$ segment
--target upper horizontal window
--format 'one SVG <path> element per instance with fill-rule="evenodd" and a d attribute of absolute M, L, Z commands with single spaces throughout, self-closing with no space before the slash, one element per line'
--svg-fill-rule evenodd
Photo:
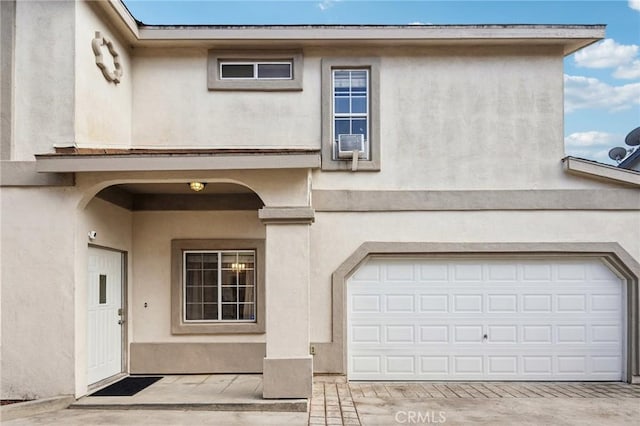
<path fill-rule="evenodd" d="M 217 50 L 213 49 L 209 51 L 208 64 L 208 90 L 278 91 L 302 91 L 303 57 L 302 52 L 298 50 L 274 51 Z"/>
<path fill-rule="evenodd" d="M 290 62 L 256 62 L 252 63 L 238 62 L 220 62 L 220 75 L 221 79 L 257 79 L 261 80 L 278 79 L 292 79 L 292 63 Z"/>

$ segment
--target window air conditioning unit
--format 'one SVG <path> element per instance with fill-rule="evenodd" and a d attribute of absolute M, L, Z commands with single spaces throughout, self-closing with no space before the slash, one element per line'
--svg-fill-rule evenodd
<path fill-rule="evenodd" d="M 365 151 L 364 134 L 339 134 L 338 137 L 338 158 L 345 159 L 352 159 L 353 153 L 354 151 L 358 151 L 358 158 L 365 158 Z"/>

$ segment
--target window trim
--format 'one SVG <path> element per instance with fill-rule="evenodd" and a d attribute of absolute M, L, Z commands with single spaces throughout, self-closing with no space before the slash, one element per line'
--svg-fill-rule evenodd
<path fill-rule="evenodd" d="M 279 80 L 293 80 L 293 60 L 267 61 L 250 61 L 242 60 L 238 61 L 230 60 L 219 60 L 219 73 L 221 80 L 244 80 L 242 81 L 251 80 L 268 81 Z M 289 77 L 279 77 L 261 78 L 259 75 L 259 65 L 289 65 Z M 223 67 L 226 65 L 251 65 L 253 69 L 253 77 L 223 77 Z"/>
<path fill-rule="evenodd" d="M 364 140 L 365 150 L 359 157 L 365 161 L 370 159 L 370 129 L 371 119 L 370 114 L 371 74 L 369 68 L 343 68 L 335 67 L 331 69 L 332 79 L 331 85 L 332 95 L 332 117 L 333 121 L 332 130 L 333 149 L 331 158 L 335 161 L 339 160 L 338 155 L 339 150 L 336 142 L 339 138 L 336 134 L 336 121 L 346 119 L 352 122 L 358 119 L 364 119 L 366 122 L 366 131 Z M 340 113 L 335 111 L 335 105 L 336 101 L 339 97 L 337 96 L 335 83 L 336 72 L 350 72 L 352 71 L 364 71 L 366 76 L 366 90 L 365 94 L 366 106 L 366 111 L 363 113 L 356 113 L 352 111 L 345 113 Z M 351 102 L 354 96 L 352 92 L 352 87 L 350 87 L 348 98 Z M 350 74 L 350 81 L 352 77 Z"/>
<path fill-rule="evenodd" d="M 261 334 L 265 332 L 265 240 L 261 239 L 203 239 L 199 240 L 185 239 L 175 239 L 171 243 L 171 334 Z M 183 308 L 185 304 L 185 295 L 183 289 L 183 252 L 188 251 L 208 251 L 206 250 L 217 251 L 230 250 L 234 251 L 253 250 L 255 254 L 255 321 L 242 321 L 238 320 L 226 321 L 213 320 L 199 321 L 184 321 Z"/>
<path fill-rule="evenodd" d="M 256 255 L 256 251 L 247 249 L 231 249 L 215 250 L 205 249 L 207 250 L 182 249 L 182 293 L 183 297 L 182 302 L 182 321 L 189 324 L 194 323 L 255 323 L 255 317 L 256 297 L 255 290 L 257 288 L 255 263 Z M 222 255 L 230 253 L 239 254 L 244 254 L 251 253 L 254 261 L 253 276 L 253 284 L 254 294 L 251 302 L 243 302 L 254 305 L 254 319 L 245 320 L 233 319 L 222 319 L 222 306 L 229 303 L 222 300 L 223 283 L 222 282 Z M 217 293 L 217 307 L 218 319 L 195 319 L 191 320 L 187 319 L 187 311 L 186 307 L 189 303 L 186 296 L 187 288 L 187 274 L 188 268 L 185 267 L 186 258 L 189 253 L 206 254 L 216 253 L 217 267 L 216 269 L 217 281 L 216 289 Z M 234 304 L 240 304 L 237 300 Z"/>
<path fill-rule="evenodd" d="M 210 49 L 208 55 L 207 77 L 209 90 L 254 91 L 303 91 L 303 55 L 301 50 L 268 50 L 264 51 L 248 50 L 232 50 Z M 255 73 L 253 78 L 221 78 L 221 64 L 226 63 L 242 63 L 247 64 L 270 63 L 285 63 L 291 63 L 291 78 L 259 79 Z"/>
<path fill-rule="evenodd" d="M 351 161 L 340 159 L 334 159 L 334 104 L 333 81 L 333 71 L 341 69 L 367 69 L 369 73 L 369 106 L 368 114 L 369 121 L 368 125 L 369 129 L 368 139 L 369 159 L 361 159 L 358 163 L 358 171 L 379 171 L 381 167 L 380 152 L 380 59 L 373 57 L 364 57 L 360 58 L 322 58 L 322 73 L 322 162 L 321 169 L 325 171 L 351 171 Z"/>

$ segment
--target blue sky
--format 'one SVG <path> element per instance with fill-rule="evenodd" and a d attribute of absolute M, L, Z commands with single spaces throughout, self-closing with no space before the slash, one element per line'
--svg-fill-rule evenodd
<path fill-rule="evenodd" d="M 607 24 L 606 39 L 565 58 L 565 146 L 567 154 L 611 164 L 616 164 L 606 156 L 611 147 L 624 145 L 624 136 L 640 124 L 640 0 L 615 0 L 593 1 L 586 0 L 504 1 L 469 0 L 465 1 L 415 1 L 327 0 L 245 0 L 225 1 L 123 0 L 135 18 L 147 24 L 423 24 Z"/>

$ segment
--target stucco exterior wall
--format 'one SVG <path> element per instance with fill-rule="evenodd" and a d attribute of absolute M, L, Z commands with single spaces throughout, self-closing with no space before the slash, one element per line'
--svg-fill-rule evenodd
<path fill-rule="evenodd" d="M 130 305 L 133 330 L 130 341 L 135 343 L 148 342 L 164 343 L 181 342 L 264 342 L 264 334 L 234 335 L 171 335 L 171 239 L 265 239 L 265 228 L 259 220 L 257 211 L 183 212 L 133 212 L 133 270 Z"/>
<path fill-rule="evenodd" d="M 314 172 L 314 189 L 380 189 L 397 190 L 420 189 L 443 190 L 486 189 L 536 189 L 593 187 L 590 183 L 564 177 L 560 161 L 564 154 L 563 129 L 563 56 L 558 48 L 534 46 L 525 49 L 510 47 L 478 47 L 439 49 L 399 49 L 374 53 L 382 56 L 380 72 L 380 125 L 381 171 L 376 173 L 334 173 Z M 326 55 L 354 55 L 353 51 L 322 52 Z"/>
<path fill-rule="evenodd" d="M 75 134 L 74 127 L 75 104 L 74 93 L 76 71 L 75 64 L 75 1 L 18 1 L 16 5 L 15 54 L 14 121 L 14 139 L 11 160 L 34 161 L 33 154 L 52 152 L 54 144 L 73 144 Z"/>
<path fill-rule="evenodd" d="M 75 60 L 76 79 L 75 92 L 75 143 L 81 147 L 129 147 L 131 138 L 131 115 L 133 70 L 131 64 L 129 47 L 121 41 L 106 19 L 96 12 L 95 7 L 86 2 L 82 1 L 76 3 Z M 92 43 L 97 30 L 112 42 L 117 53 L 123 70 L 123 74 L 118 84 L 107 81 L 96 64 Z M 109 69 L 113 70 L 113 61 L 106 47 L 101 47 L 105 63 Z"/>
<path fill-rule="evenodd" d="M 101 247 L 124 252 L 126 256 L 127 268 L 125 280 L 129 280 L 132 275 L 132 232 L 133 216 L 131 212 L 127 210 L 95 197 L 84 209 L 79 208 L 76 226 L 76 259 L 75 266 L 76 270 L 75 297 L 75 366 L 76 370 L 75 383 L 75 396 L 86 394 L 87 380 L 87 359 L 88 355 L 87 332 L 87 315 L 88 245 L 92 244 Z M 88 238 L 89 231 L 97 231 L 97 236 L 93 241 Z M 131 283 L 127 282 L 127 292 L 126 299 L 130 300 L 131 290 Z M 125 333 L 130 334 L 132 327 L 131 321 L 127 321 Z M 130 309 L 127 305 L 125 320 L 130 317 Z"/>
<path fill-rule="evenodd" d="M 542 211 L 430 212 L 333 213 L 316 212 L 316 221 L 311 227 L 311 301 L 311 341 L 316 342 L 327 342 L 331 340 L 331 274 L 365 241 L 394 242 L 462 242 L 466 243 L 501 242 L 605 242 L 616 241 L 636 259 L 640 262 L 640 217 L 637 210 L 616 212 L 594 211 Z"/>
<path fill-rule="evenodd" d="M 75 239 L 73 189 L 32 188 L 28 189 L 2 187 L 0 191 L 0 202 L 2 206 L 0 241 L 1 280 L 2 284 L 1 305 L 2 326 L 1 339 L 1 399 L 28 399 L 58 395 L 73 395 L 74 371 L 74 289 Z"/>
<path fill-rule="evenodd" d="M 305 58 L 304 75 L 304 90 L 295 92 L 276 92 L 208 91 L 207 86 L 207 49 L 185 48 L 181 49 L 135 49 L 133 61 L 134 70 L 133 109 L 133 145 L 137 147 L 227 148 L 319 148 L 320 122 L 319 78 L 320 68 L 318 59 Z"/>

